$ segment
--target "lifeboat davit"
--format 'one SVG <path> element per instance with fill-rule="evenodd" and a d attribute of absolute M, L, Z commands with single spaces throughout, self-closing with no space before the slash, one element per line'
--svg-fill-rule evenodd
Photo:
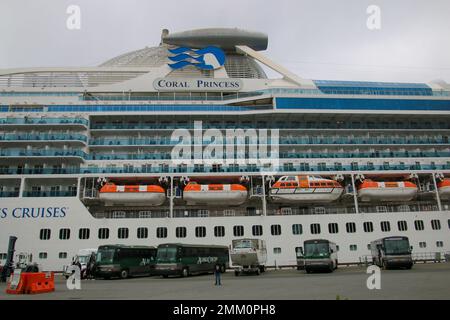
<path fill-rule="evenodd" d="M 442 199 L 450 199 L 450 179 L 448 178 L 445 179 L 437 183 L 438 190 L 439 196 Z"/>
<path fill-rule="evenodd" d="M 205 205 L 209 204 L 234 206 L 242 204 L 247 200 L 248 194 L 247 188 L 245 186 L 238 184 L 198 184 L 195 182 L 189 182 L 185 187 L 183 193 L 183 198 L 187 203 L 189 205 Z"/>
<path fill-rule="evenodd" d="M 369 179 L 365 179 L 358 187 L 358 195 L 361 199 L 361 201 L 409 201 L 413 199 L 416 195 L 418 191 L 417 185 L 413 183 L 408 181 L 388 182 L 376 182 Z"/>
<path fill-rule="evenodd" d="M 104 201 L 105 201 L 105 205 L 128 204 L 133 205 L 158 206 L 163 204 L 166 199 L 165 189 L 157 185 L 117 185 L 113 183 L 107 183 L 99 190 L 99 198 Z"/>
<path fill-rule="evenodd" d="M 272 201 L 277 202 L 294 202 L 317 203 L 323 203 L 336 201 L 342 195 L 344 188 L 335 180 L 311 176 L 283 176 L 270 188 L 269 195 Z"/>

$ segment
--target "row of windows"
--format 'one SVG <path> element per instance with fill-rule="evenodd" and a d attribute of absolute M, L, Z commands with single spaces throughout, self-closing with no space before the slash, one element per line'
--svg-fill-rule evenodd
<path fill-rule="evenodd" d="M 137 229 L 137 239 L 145 239 L 149 237 L 148 227 L 141 227 Z M 98 239 L 109 239 L 110 235 L 110 228 L 100 228 L 98 231 Z M 197 226 L 195 229 L 195 237 L 200 238 L 206 237 L 207 232 L 205 226 Z M 78 234 L 78 239 L 90 239 L 90 228 L 80 228 Z M 65 228 L 59 230 L 59 239 L 64 240 L 70 239 L 71 233 L 71 229 Z M 117 235 L 118 239 L 125 239 L 129 238 L 129 228 L 118 228 Z M 168 232 L 167 227 L 158 227 L 156 230 L 156 238 L 167 238 Z M 177 238 L 183 238 L 187 237 L 187 227 L 176 227 L 175 234 Z M 270 235 L 277 236 L 282 235 L 281 225 L 275 224 L 270 227 Z M 252 236 L 263 236 L 263 225 L 252 225 Z M 214 226 L 214 237 L 225 237 L 225 226 Z M 233 236 L 238 237 L 244 236 L 244 226 L 237 225 L 233 227 Z M 40 240 L 49 240 L 51 237 L 51 229 L 40 229 Z M 297 235 L 303 234 L 303 224 L 292 224 L 292 234 Z M 391 225 L 390 221 L 380 221 L 380 227 L 382 232 L 391 232 Z M 314 223 L 310 225 L 310 234 L 321 234 L 321 224 Z M 338 223 L 328 223 L 328 233 L 333 234 L 339 233 L 339 227 Z M 347 233 L 357 233 L 356 223 L 352 222 L 347 222 L 345 228 Z M 370 233 L 374 231 L 373 222 L 363 222 L 363 232 Z M 397 227 L 398 231 L 408 231 L 408 225 L 407 221 L 402 220 L 397 222 Z M 414 220 L 414 227 L 416 231 L 422 231 L 425 229 L 423 220 Z M 436 219 L 431 221 L 431 228 L 434 230 L 441 230 L 441 221 Z M 450 229 L 450 219 L 448 223 Z"/>
<path fill-rule="evenodd" d="M 59 252 L 58 256 L 60 260 L 61 259 L 67 259 L 68 254 L 66 253 L 68 252 Z M 39 259 L 47 259 L 48 254 L 46 253 L 48 252 L 40 252 L 39 255 Z M 359 247 L 355 244 L 351 244 L 350 246 L 349 244 L 349 250 L 352 251 L 357 251 Z M 273 247 L 273 253 L 276 254 L 281 254 L 283 250 L 279 247 L 275 247 L 274 249 Z M 436 241 L 436 247 L 441 249 L 444 245 L 443 241 Z M 419 247 L 421 248 L 425 248 L 427 247 L 427 243 L 425 242 L 419 242 Z M 0 253 L 0 260 L 2 260 L 6 259 L 6 253 Z M 296 247 L 295 250 L 297 254 L 301 253 L 302 252 L 301 247 Z M 370 250 L 370 244 L 368 244 L 366 249 Z M 337 246 L 338 248 L 339 250 L 339 246 Z"/>

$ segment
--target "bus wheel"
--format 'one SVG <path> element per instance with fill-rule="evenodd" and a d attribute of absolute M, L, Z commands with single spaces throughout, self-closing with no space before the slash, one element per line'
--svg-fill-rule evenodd
<path fill-rule="evenodd" d="M 189 272 L 188 268 L 183 268 L 182 271 L 182 277 L 187 277 L 189 276 Z"/>
<path fill-rule="evenodd" d="M 168 278 L 168 275 L 163 275 L 163 278 Z"/>
<path fill-rule="evenodd" d="M 129 275 L 128 270 L 124 269 L 123 269 L 120 274 L 120 276 L 123 280 L 124 279 L 128 278 Z"/>

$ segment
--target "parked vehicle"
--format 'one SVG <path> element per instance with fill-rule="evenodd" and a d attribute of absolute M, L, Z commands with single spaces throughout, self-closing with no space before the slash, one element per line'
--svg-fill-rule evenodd
<path fill-rule="evenodd" d="M 209 245 L 197 245 L 174 243 L 169 243 L 167 244 L 162 244 L 158 246 L 157 257 L 156 273 L 164 277 L 168 277 L 170 275 L 179 275 L 183 277 L 186 277 L 192 274 L 208 273 L 212 273 L 216 264 L 219 264 L 221 268 L 221 272 L 224 272 L 229 266 L 229 250 L 227 246 Z"/>
<path fill-rule="evenodd" d="M 372 241 L 370 246 L 371 248 L 372 260 L 373 264 L 377 265 L 382 268 L 387 269 L 393 267 L 398 267 L 402 268 L 411 269 L 413 265 L 412 255 L 411 254 L 412 250 L 412 246 L 410 246 L 409 239 L 404 236 L 394 236 L 390 237 L 387 237 Z"/>
<path fill-rule="evenodd" d="M 119 277 L 123 279 L 133 276 L 153 275 L 156 262 L 156 253 L 157 251 L 155 247 L 143 246 L 108 245 L 103 245 L 98 248 L 96 263 L 95 277 L 108 279 L 112 277 Z"/>
<path fill-rule="evenodd" d="M 238 268 L 235 271 L 235 275 L 237 276 L 243 273 L 254 273 L 258 275 L 265 270 L 265 265 L 267 261 L 267 251 L 265 241 L 260 239 L 237 239 L 232 241 L 232 247 L 230 252 L 230 256 L 232 264 Z"/>
<path fill-rule="evenodd" d="M 338 264 L 337 247 L 335 243 L 325 239 L 315 239 L 304 241 L 304 261 L 305 269 L 307 273 L 318 270 L 326 270 L 330 272 L 338 268 Z"/>

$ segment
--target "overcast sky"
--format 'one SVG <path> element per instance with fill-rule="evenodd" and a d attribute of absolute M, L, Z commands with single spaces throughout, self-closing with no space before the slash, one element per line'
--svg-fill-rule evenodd
<path fill-rule="evenodd" d="M 159 44 L 162 29 L 167 28 L 172 32 L 205 27 L 235 27 L 264 32 L 269 35 L 269 47 L 265 54 L 303 78 L 384 81 L 426 82 L 440 78 L 450 83 L 450 0 L 263 0 L 157 0 L 0 0 L 0 68 L 68 66 L 94 66 L 122 53 Z M 69 30 L 65 24 L 69 16 L 66 12 L 68 5 L 78 5 L 81 10 L 81 30 Z M 369 16 L 366 12 L 369 5 L 378 5 L 381 10 L 381 30 L 369 30 L 366 23 Z"/>

